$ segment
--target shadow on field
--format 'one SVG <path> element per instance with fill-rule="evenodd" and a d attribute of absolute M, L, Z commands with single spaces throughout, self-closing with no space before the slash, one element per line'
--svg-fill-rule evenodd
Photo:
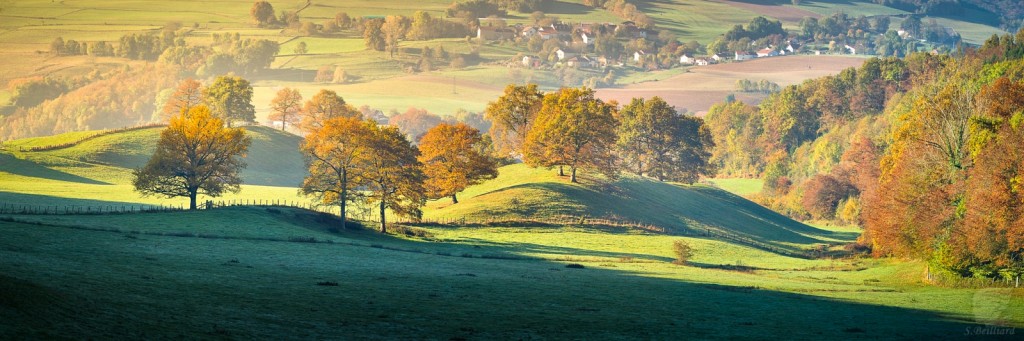
<path fill-rule="evenodd" d="M 138 203 L 109 201 L 88 199 L 66 198 L 62 198 L 51 196 L 33 194 L 15 193 L 0 191 L 0 207 L 4 204 L 17 206 L 22 205 L 37 208 L 47 207 L 48 208 L 56 207 L 63 212 L 65 208 L 84 207 L 92 207 L 94 210 L 101 207 L 119 207 L 126 206 L 130 207 L 149 206 L 156 206 L 154 205 L 145 205 Z M 59 202 L 58 205 L 53 204 Z"/>
<path fill-rule="evenodd" d="M 744 274 L 734 279 L 715 273 L 706 280 L 739 283 L 731 285 L 665 278 L 692 271 L 692 267 L 666 267 L 643 273 L 618 270 L 593 262 L 570 269 L 564 263 L 513 257 L 532 248 L 574 253 L 580 251 L 527 244 L 483 245 L 473 251 L 494 257 L 436 256 L 431 252 L 448 252 L 451 244 L 432 242 L 418 242 L 362 232 L 343 234 L 381 244 L 375 248 L 341 244 L 189 238 L 147 235 L 125 238 L 122 233 L 0 224 L 0 318 L 0 335 L 3 339 L 122 336 L 145 331 L 146 338 L 296 338 L 493 339 L 543 338 L 562 339 L 850 339 L 933 339 L 963 337 L 973 325 L 965 321 L 971 316 L 953 316 L 920 310 L 849 302 L 815 295 L 840 291 L 829 286 L 809 286 L 806 293 L 779 292 L 758 287 L 771 281 L 756 281 Z M 873 285 L 847 291 L 891 295 L 899 299 L 913 299 L 900 291 L 877 293 Z M 415 243 L 422 252 L 402 252 L 392 249 Z"/>
<path fill-rule="evenodd" d="M 63 172 L 46 167 L 32 161 L 21 159 L 6 153 L 0 153 L 0 171 L 22 176 L 53 180 L 86 184 L 104 185 L 108 185 L 108 183 L 87 178 Z"/>
<path fill-rule="evenodd" d="M 846 240 L 853 241 L 857 236 L 857 232 L 837 232 L 818 229 L 796 221 L 741 197 L 716 188 L 697 185 L 679 185 L 632 177 L 626 177 L 609 183 L 596 182 L 580 185 L 556 182 L 539 182 L 525 183 L 499 189 L 466 200 L 486 200 L 525 193 L 550 195 L 546 200 L 521 200 L 519 205 L 490 205 L 480 211 L 483 215 L 497 217 L 521 217 L 527 220 L 534 216 L 555 215 L 584 216 L 599 218 L 613 216 L 620 220 L 653 225 L 665 228 L 669 234 L 727 234 L 769 243 L 781 248 L 791 249 L 793 244 L 817 244 L 834 242 L 826 239 Z"/>

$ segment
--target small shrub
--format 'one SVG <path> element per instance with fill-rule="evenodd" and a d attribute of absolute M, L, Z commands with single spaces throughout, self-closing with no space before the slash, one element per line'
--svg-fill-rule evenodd
<path fill-rule="evenodd" d="M 316 238 L 312 237 L 291 237 L 288 240 L 291 242 L 314 243 L 318 242 L 317 241 Z"/>
<path fill-rule="evenodd" d="M 693 250 L 686 241 L 682 240 L 677 240 L 673 242 L 673 249 L 677 259 L 672 263 L 680 265 L 686 264 L 693 255 Z"/>
<path fill-rule="evenodd" d="M 570 263 L 572 264 L 568 264 L 564 267 L 568 268 L 579 269 L 584 269 L 585 267 L 584 265 L 576 263 Z"/>

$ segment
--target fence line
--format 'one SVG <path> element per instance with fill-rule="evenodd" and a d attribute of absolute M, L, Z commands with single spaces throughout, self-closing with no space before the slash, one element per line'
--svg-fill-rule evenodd
<path fill-rule="evenodd" d="M 390 223 L 402 225 L 420 225 L 497 226 L 514 224 L 519 226 L 537 224 L 557 226 L 584 225 L 635 229 L 665 234 L 666 229 L 652 224 L 608 217 L 596 218 L 587 216 L 559 215 L 549 216 L 517 217 L 497 217 L 475 220 L 464 217 L 442 217 L 431 219 L 417 219 L 397 218 L 389 219 Z M 188 211 L 189 207 L 183 204 L 175 205 L 129 205 L 31 205 L 2 203 L 0 207 L 0 214 L 35 215 L 57 215 L 114 214 Z M 328 206 L 291 200 L 271 199 L 235 199 L 218 201 L 208 200 L 197 204 L 197 210 L 205 210 L 229 207 L 290 207 L 334 215 L 340 215 L 337 206 Z M 798 258 L 812 258 L 810 253 L 790 250 L 743 236 L 707 228 L 688 228 L 682 231 L 677 231 L 680 235 L 695 237 L 711 237 L 730 241 L 766 251 Z M 350 219 L 354 216 L 357 220 L 368 223 L 379 223 L 379 217 L 371 213 L 360 213 L 357 207 L 352 207 Z"/>
<path fill-rule="evenodd" d="M 61 144 L 31 147 L 27 148 L 23 147 L 19 147 L 19 152 L 32 152 L 49 151 L 73 147 L 84 142 L 100 137 L 117 133 L 153 128 L 166 126 L 166 124 L 145 124 L 147 125 L 142 125 L 130 127 L 124 127 L 115 129 L 105 130 L 82 138 L 75 141 Z"/>

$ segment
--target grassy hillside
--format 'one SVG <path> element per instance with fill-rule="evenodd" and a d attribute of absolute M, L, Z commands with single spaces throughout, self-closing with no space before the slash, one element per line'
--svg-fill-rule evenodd
<path fill-rule="evenodd" d="M 360 230 L 330 232 L 335 222 L 302 211 L 285 209 L 235 208 L 212 211 L 76 217 L 5 217 L 0 228 L 0 338 L 101 338 L 110 336 L 148 338 L 304 338 L 503 339 L 515 338 L 744 339 L 783 334 L 788 339 L 903 338 L 945 338 L 998 321 L 1009 327 L 1024 327 L 1024 301 L 1018 292 L 1002 289 L 947 289 L 919 285 L 922 264 L 867 260 L 801 260 L 697 238 L 605 233 L 567 228 L 433 228 L 434 238 L 398 238 Z M 685 239 L 698 250 L 692 267 L 671 264 L 671 240 Z M 566 268 L 566 263 L 583 264 L 584 269 Z M 736 265 L 746 266 L 742 272 L 727 269 Z"/>
<path fill-rule="evenodd" d="M 160 197 L 141 197 L 131 189 L 131 170 L 143 166 L 153 152 L 161 128 L 150 128 L 106 135 L 86 140 L 67 148 L 37 152 L 20 151 L 27 148 L 77 142 L 98 132 L 78 132 L 46 137 L 7 141 L 0 153 L 0 202 L 39 205 L 65 205 L 69 204 L 92 205 L 135 203 L 182 203 L 181 199 L 167 199 Z M 264 127 L 255 126 L 246 128 L 253 141 L 246 158 L 248 166 L 242 171 L 243 189 L 239 194 L 229 194 L 222 199 L 298 200 L 295 188 L 305 176 L 304 162 L 298 150 L 301 137 Z"/>
<path fill-rule="evenodd" d="M 836 232 L 817 229 L 792 220 L 747 200 L 719 189 L 702 185 L 683 185 L 658 182 L 653 180 L 626 175 L 617 180 L 610 181 L 600 177 L 584 176 L 580 184 L 569 183 L 567 177 L 559 177 L 555 170 L 531 168 L 521 163 L 500 168 L 497 179 L 469 188 L 461 194 L 460 203 L 451 205 L 450 200 L 442 199 L 429 204 L 425 216 L 430 219 L 503 220 L 536 219 L 565 215 L 615 219 L 643 223 L 665 228 L 669 234 L 698 234 L 710 231 L 759 241 L 786 248 L 802 248 L 812 244 L 850 241 L 856 237 L 857 231 Z"/>

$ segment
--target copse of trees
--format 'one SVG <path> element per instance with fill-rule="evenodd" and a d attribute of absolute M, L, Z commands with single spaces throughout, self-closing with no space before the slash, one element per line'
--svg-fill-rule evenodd
<path fill-rule="evenodd" d="M 145 166 L 134 171 L 133 187 L 144 195 L 159 195 L 169 197 L 188 197 L 190 201 L 189 209 L 197 209 L 197 195 L 201 194 L 216 197 L 225 192 L 237 192 L 240 188 L 241 180 L 238 175 L 239 171 L 246 166 L 242 158 L 252 141 L 241 128 L 226 128 L 223 120 L 215 117 L 207 107 L 200 105 L 171 118 L 169 126 L 162 131 L 155 152 Z"/>
<path fill-rule="evenodd" d="M 496 151 L 506 157 L 510 155 L 521 157 L 524 153 L 522 147 L 526 139 L 526 136 L 542 106 L 543 92 L 539 91 L 536 84 L 518 85 L 511 84 L 506 86 L 502 95 L 493 102 L 489 102 L 484 113 L 486 118 L 490 120 L 492 124 L 489 134 L 496 147 Z"/>
<path fill-rule="evenodd" d="M 700 118 L 679 113 L 658 96 L 648 100 L 636 98 L 620 110 L 618 115 L 619 123 L 617 144 L 626 169 L 640 176 L 648 175 L 662 181 L 666 180 L 693 183 L 701 176 L 712 176 L 716 173 L 713 166 L 708 163 L 714 143 L 711 133 Z"/>
<path fill-rule="evenodd" d="M 1020 122 L 1024 122 L 1024 60 L 1010 52 L 1020 43 L 1010 35 L 955 57 L 915 53 L 904 59 L 871 59 L 859 68 L 846 70 L 837 75 L 806 82 L 770 96 L 759 108 L 736 102 L 716 105 L 706 117 L 716 143 L 712 162 L 729 174 L 761 176 L 766 185 L 758 200 L 772 208 L 801 219 L 821 219 L 863 224 L 864 232 L 858 242 L 876 255 L 913 258 L 928 261 L 931 275 L 1008 279 L 1024 274 L 1024 219 L 1024 202 L 1018 192 L 1024 157 L 1019 147 L 1024 140 Z"/>

